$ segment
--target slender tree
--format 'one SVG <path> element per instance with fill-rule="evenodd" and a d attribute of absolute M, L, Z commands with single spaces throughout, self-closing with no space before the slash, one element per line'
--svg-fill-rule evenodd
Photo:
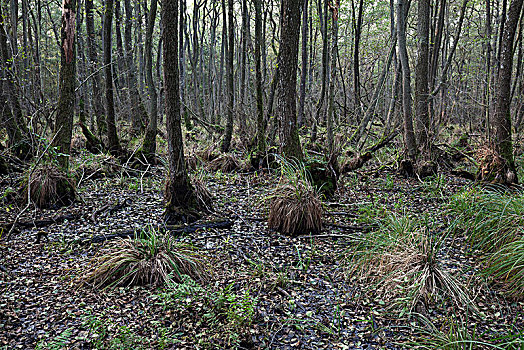
<path fill-rule="evenodd" d="M 411 76 L 406 43 L 406 22 L 407 12 L 405 0 L 397 0 L 396 8 L 397 26 L 397 37 L 399 56 L 402 69 L 402 95 L 404 134 L 404 138 L 407 154 L 410 161 L 414 162 L 416 159 L 417 152 L 415 136 L 413 127 L 412 112 L 411 87 Z"/>
<path fill-rule="evenodd" d="M 165 191 L 165 198 L 166 206 L 164 216 L 165 221 L 169 223 L 180 222 L 190 222 L 199 218 L 198 211 L 199 205 L 192 186 L 189 180 L 185 163 L 183 145 L 181 125 L 179 72 L 178 63 L 179 56 L 178 47 L 178 22 L 179 18 L 178 9 L 178 0 L 164 0 L 161 8 L 163 47 L 164 82 L 165 90 L 165 107 L 168 142 L 168 155 L 169 171 Z"/>
<path fill-rule="evenodd" d="M 429 32 L 430 10 L 430 0 L 418 0 L 418 22 L 417 26 L 418 46 L 418 53 L 416 66 L 415 95 L 416 117 L 417 134 L 418 138 L 418 144 L 421 149 L 421 154 L 428 157 L 431 150 L 429 143 L 429 134 L 430 126 L 428 85 L 429 63 Z"/>
<path fill-rule="evenodd" d="M 228 97 L 227 114 L 225 134 L 223 140 L 221 147 L 222 152 L 226 152 L 229 151 L 233 131 L 234 109 L 234 72 L 233 68 L 234 50 L 234 18 L 233 13 L 234 5 L 233 0 L 228 0 L 228 29 L 227 33 L 228 39 L 227 53 L 226 57 L 227 73 Z"/>
<path fill-rule="evenodd" d="M 105 80 L 106 114 L 107 134 L 109 151 L 114 155 L 118 155 L 121 150 L 117 134 L 115 112 L 113 88 L 112 63 L 112 30 L 113 8 L 114 4 L 113 0 L 106 0 L 104 19 L 104 64 Z"/>
<path fill-rule="evenodd" d="M 257 144 L 258 152 L 262 153 L 265 152 L 266 145 L 265 134 L 264 111 L 263 99 L 262 80 L 261 58 L 262 26 L 261 0 L 254 0 L 255 12 L 255 58 L 256 92 L 257 114 Z"/>
<path fill-rule="evenodd" d="M 156 19 L 157 9 L 157 0 L 151 0 L 150 11 L 146 34 L 145 50 L 146 70 L 146 82 L 148 89 L 150 99 L 149 120 L 144 138 L 142 150 L 147 159 L 151 161 L 156 151 L 157 119 L 158 110 L 157 101 L 158 96 L 155 84 L 153 80 L 152 65 L 153 56 L 152 49 L 154 24 Z"/>
<path fill-rule="evenodd" d="M 289 158 L 293 158 L 301 160 L 303 156 L 299 138 L 297 122 L 296 105 L 296 94 L 298 59 L 298 53 L 300 29 L 301 11 L 304 0 L 283 0 L 281 7 L 281 17 L 280 21 L 281 25 L 280 44 L 280 72 L 278 102 L 277 111 L 279 126 L 280 153 Z"/>
<path fill-rule="evenodd" d="M 512 0 L 510 6 L 508 13 L 508 17 L 505 22 L 503 31 L 504 31 L 501 43 L 500 58 L 500 62 L 496 95 L 496 102 L 494 119 L 495 133 L 495 145 L 496 149 L 505 162 L 500 174 L 497 174 L 503 182 L 514 183 L 518 182 L 515 163 L 513 153 L 510 107 L 511 103 L 511 83 L 513 63 L 513 47 L 515 34 L 518 24 L 523 4 L 523 0 Z"/>
<path fill-rule="evenodd" d="M 53 142 L 53 146 L 57 147 L 59 152 L 58 161 L 61 168 L 67 170 L 69 163 L 69 158 L 72 134 L 73 121 L 75 104 L 76 55 L 75 49 L 76 11 L 76 0 L 63 0 L 61 32 L 61 58 L 59 88 L 59 97 L 56 115 L 55 128 L 55 137 Z"/>

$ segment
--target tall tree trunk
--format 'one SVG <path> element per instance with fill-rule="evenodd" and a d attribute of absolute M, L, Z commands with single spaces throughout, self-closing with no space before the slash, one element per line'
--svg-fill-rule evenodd
<path fill-rule="evenodd" d="M 355 112 L 357 117 L 357 121 L 361 121 L 360 120 L 362 113 L 361 107 L 362 101 L 361 102 L 360 83 L 360 42 L 362 29 L 364 0 L 360 0 L 359 4 L 358 13 L 355 19 L 355 9 L 353 5 L 353 23 L 355 35 L 354 47 L 353 70 L 353 77 L 354 99 Z"/>
<path fill-rule="evenodd" d="M 106 0 L 104 19 L 104 61 L 106 104 L 106 120 L 107 128 L 108 148 L 111 153 L 118 156 L 121 150 L 117 134 L 114 102 L 113 87 L 112 64 L 112 28 L 113 8 L 114 4 L 113 0 Z"/>
<path fill-rule="evenodd" d="M 226 152 L 229 151 L 233 131 L 234 109 L 234 72 L 233 68 L 234 50 L 234 24 L 233 9 L 234 7 L 233 0 L 228 0 L 228 29 L 227 34 L 229 43 L 226 58 L 227 71 L 228 95 L 227 117 L 225 133 L 221 148 L 222 152 Z"/>
<path fill-rule="evenodd" d="M 496 149 L 505 162 L 504 166 L 501 173 L 497 174 L 503 182 L 512 183 L 517 183 L 517 175 L 513 152 L 510 110 L 511 102 L 511 83 L 513 63 L 513 46 L 515 34 L 522 9 L 523 0 L 512 0 L 510 6 L 507 19 L 504 26 L 500 54 L 500 63 L 496 96 L 495 114 L 494 118 L 495 134 L 495 145 Z"/>
<path fill-rule="evenodd" d="M 0 7 L 0 47 L 1 59 L 0 66 L 2 69 L 2 77 L 4 81 L 2 88 L 4 89 L 5 97 L 9 100 L 9 104 L 11 109 L 8 114 L 6 110 L 6 116 L 10 117 L 7 125 L 11 125 L 15 128 L 8 128 L 9 138 L 9 146 L 13 148 L 13 153 L 18 157 L 22 159 L 30 158 L 32 152 L 29 137 L 29 131 L 23 119 L 22 107 L 21 107 L 13 77 L 13 61 L 10 49 L 8 45 L 8 39 L 4 17 Z M 9 106 L 4 105 L 3 108 L 9 108 Z"/>
<path fill-rule="evenodd" d="M 295 159 L 302 160 L 303 156 L 298 133 L 296 107 L 296 91 L 298 60 L 298 53 L 300 29 L 301 11 L 303 0 L 283 0 L 281 10 L 281 21 L 280 48 L 280 72 L 278 102 L 277 111 L 279 126 L 280 153 L 286 157 Z"/>
<path fill-rule="evenodd" d="M 298 117 L 297 122 L 299 127 L 303 126 L 304 120 L 304 114 L 306 91 L 306 82 L 308 69 L 308 52 L 307 48 L 308 36 L 308 0 L 304 0 L 303 9 L 302 26 L 302 44 L 301 51 L 302 49 L 301 62 L 302 66 L 301 70 L 300 89 L 299 95 L 300 101 L 299 99 Z"/>
<path fill-rule="evenodd" d="M 261 153 L 265 152 L 266 147 L 264 114 L 262 82 L 261 56 L 262 30 L 262 25 L 261 0 L 254 0 L 255 10 L 255 63 L 256 85 L 257 116 L 257 151 Z"/>
<path fill-rule="evenodd" d="M 61 40 L 61 47 L 60 45 L 61 56 L 59 90 L 59 96 L 56 115 L 56 119 L 54 127 L 55 137 L 53 142 L 53 146 L 59 149 L 58 163 L 62 169 L 67 170 L 69 165 L 69 160 L 75 104 L 76 55 L 75 49 L 76 11 L 76 0 L 64 0 L 62 11 Z"/>
<path fill-rule="evenodd" d="M 96 43 L 96 37 L 94 24 L 93 5 L 93 0 L 86 0 L 85 3 L 86 23 L 87 41 L 88 55 L 90 64 L 89 65 L 90 74 L 93 76 L 92 81 L 92 95 L 93 97 L 91 102 L 92 110 L 96 119 L 98 137 L 100 137 L 107 132 L 105 117 L 104 105 L 102 101 L 102 91 L 101 76 L 98 65 L 98 49 Z"/>
<path fill-rule="evenodd" d="M 130 0 L 124 0 L 125 13 L 126 13 L 125 23 L 124 42 L 126 55 L 127 77 L 127 83 L 129 95 L 131 115 L 132 129 L 132 133 L 137 133 L 143 130 L 143 126 L 148 119 L 148 115 L 139 93 L 138 88 L 136 65 L 134 58 L 134 52 L 132 42 L 132 27 L 133 11 Z"/>
<path fill-rule="evenodd" d="M 336 62 L 338 51 L 338 19 L 340 4 L 340 0 L 336 0 L 333 6 L 331 6 L 332 16 L 332 44 L 330 72 L 331 76 L 330 80 L 328 96 L 327 128 L 327 142 L 328 150 L 329 154 L 333 154 L 334 150 L 333 129 L 334 116 L 335 118 L 334 106 L 336 75 Z"/>
<path fill-rule="evenodd" d="M 168 0 L 163 2 L 161 9 L 163 33 L 163 53 L 165 96 L 165 104 L 168 150 L 169 173 L 165 189 L 165 198 L 166 206 L 164 216 L 165 221 L 169 223 L 184 222 L 190 222 L 198 219 L 198 202 L 188 177 L 184 156 L 181 125 L 180 104 L 180 95 L 178 41 L 178 0 Z"/>
<path fill-rule="evenodd" d="M 418 52 L 415 75 L 416 76 L 415 87 L 416 124 L 418 138 L 417 142 L 423 156 L 431 158 L 430 135 L 429 131 L 431 127 L 430 123 L 428 97 L 429 99 L 428 85 L 429 63 L 429 32 L 430 10 L 430 0 L 418 0 L 418 22 L 417 26 L 418 46 Z"/>
<path fill-rule="evenodd" d="M 411 71 L 409 65 L 408 55 L 406 45 L 406 18 L 408 12 L 404 0 L 397 0 L 396 8 L 397 26 L 397 35 L 399 56 L 402 68 L 402 73 L 403 77 L 402 81 L 403 109 L 404 138 L 407 154 L 410 161 L 415 162 L 417 153 L 416 141 L 413 127 L 412 112 L 411 89 L 411 83 L 410 79 Z"/>
<path fill-rule="evenodd" d="M 151 4 L 149 14 L 148 26 L 147 26 L 145 47 L 146 75 L 146 82 L 148 89 L 150 99 L 149 122 L 146 131 L 142 148 L 143 152 L 147 159 L 151 161 L 154 157 L 156 150 L 157 118 L 158 111 L 157 102 L 157 93 L 154 81 L 153 82 L 152 65 L 153 55 L 152 51 L 153 33 L 157 10 L 157 0 L 151 0 Z"/>

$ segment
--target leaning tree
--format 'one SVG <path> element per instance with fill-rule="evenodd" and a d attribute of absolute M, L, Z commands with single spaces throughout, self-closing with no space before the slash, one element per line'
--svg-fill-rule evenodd
<path fill-rule="evenodd" d="M 163 47 L 164 84 L 165 92 L 165 109 L 167 133 L 169 170 L 165 191 L 165 198 L 166 204 L 164 218 L 167 223 L 191 222 L 199 218 L 199 211 L 202 207 L 189 180 L 184 155 L 181 125 L 179 77 L 178 61 L 179 57 L 178 44 L 178 0 L 163 0 L 161 14 L 163 29 L 162 33 Z"/>

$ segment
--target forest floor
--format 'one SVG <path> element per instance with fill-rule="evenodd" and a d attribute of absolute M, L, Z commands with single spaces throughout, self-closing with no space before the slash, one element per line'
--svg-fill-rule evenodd
<path fill-rule="evenodd" d="M 214 197 L 215 213 L 203 219 L 227 218 L 235 221 L 232 229 L 206 230 L 181 236 L 177 239 L 189 242 L 206 254 L 211 267 L 206 285 L 190 283 L 175 293 L 166 288 L 138 287 L 97 290 L 83 285 L 77 280 L 89 267 L 93 258 L 109 242 L 84 245 L 75 244 L 79 239 L 160 225 L 162 212 L 162 186 L 165 169 L 156 167 L 145 177 L 117 175 L 85 180 L 79 190 L 79 200 L 69 207 L 58 210 L 29 210 L 18 219 L 23 222 L 71 214 L 70 219 L 38 228 L 27 228 L 15 233 L 9 241 L 0 241 L 0 263 L 8 272 L 0 271 L 0 349 L 83 349 L 100 348 L 123 349 L 201 348 L 308 349 L 394 349 L 411 348 L 427 336 L 428 323 L 437 331 L 455 320 L 461 320 L 470 332 L 502 336 L 524 328 L 524 303 L 508 300 L 474 273 L 478 267 L 462 239 L 448 239 L 439 257 L 441 264 L 464 282 L 473 294 L 480 313 L 468 315 L 466 311 L 446 303 L 424 310 L 426 327 L 413 315 L 393 315 L 387 311 L 389 302 L 371 291 L 362 279 L 348 272 L 347 258 L 353 247 L 351 238 L 362 230 L 373 229 L 378 221 L 388 215 L 409 215 L 431 217 L 439 221 L 438 227 L 444 231 L 451 219 L 445 212 L 446 205 L 453 194 L 469 184 L 463 180 L 445 174 L 424 182 L 418 179 L 406 179 L 389 170 L 359 172 L 343 175 L 335 197 L 325 202 L 321 235 L 286 236 L 267 229 L 268 197 L 278 181 L 278 176 L 265 173 L 201 173 L 203 180 Z M 16 188 L 14 175 L 0 180 L 5 210 L 0 211 L 0 222 L 12 222 L 21 210 L 9 200 L 10 188 Z M 104 210 L 117 203 L 125 204 L 116 210 Z M 45 235 L 41 243 L 35 243 L 38 232 Z"/>

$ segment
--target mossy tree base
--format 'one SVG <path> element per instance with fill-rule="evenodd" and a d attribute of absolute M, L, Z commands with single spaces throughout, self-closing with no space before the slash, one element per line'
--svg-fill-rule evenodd
<path fill-rule="evenodd" d="M 331 159 L 327 161 L 313 160 L 309 161 L 305 166 L 307 170 L 311 177 L 312 185 L 319 191 L 327 198 L 329 198 L 333 196 L 337 188 L 337 184 L 339 176 L 338 166 L 336 163 L 336 159 Z"/>

